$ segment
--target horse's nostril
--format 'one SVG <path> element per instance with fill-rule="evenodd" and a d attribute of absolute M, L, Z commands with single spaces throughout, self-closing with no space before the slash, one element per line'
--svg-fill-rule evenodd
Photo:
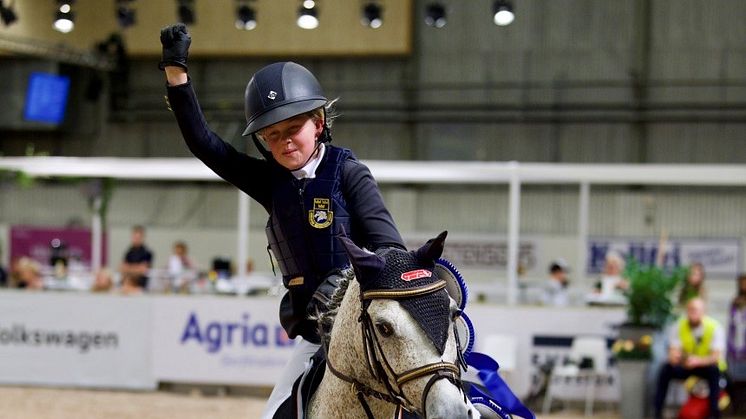
<path fill-rule="evenodd" d="M 472 410 L 473 409 L 469 408 L 467 414 L 467 415 L 470 419 L 473 415 Z"/>

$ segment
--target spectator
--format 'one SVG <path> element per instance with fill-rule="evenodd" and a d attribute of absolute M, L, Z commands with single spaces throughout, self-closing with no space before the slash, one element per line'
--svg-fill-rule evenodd
<path fill-rule="evenodd" d="M 606 254 L 604 268 L 601 279 L 597 282 L 596 287 L 597 292 L 600 292 L 601 296 L 605 298 L 610 298 L 615 294 L 620 293 L 628 288 L 629 284 L 622 276 L 625 266 L 624 258 L 617 252 L 615 251 L 611 251 Z"/>
<path fill-rule="evenodd" d="M 41 274 L 40 264 L 31 258 L 26 257 L 22 257 L 17 261 L 16 268 L 16 287 L 31 290 L 40 290 L 44 288 L 44 283 Z"/>
<path fill-rule="evenodd" d="M 132 273 L 126 273 L 122 275 L 122 280 L 119 292 L 125 295 L 139 295 L 143 293 L 144 289 L 142 285 L 141 278 L 138 274 Z"/>
<path fill-rule="evenodd" d="M 110 291 L 113 287 L 113 276 L 111 271 L 106 268 L 102 268 L 96 273 L 93 284 L 91 288 L 91 292 L 98 293 L 105 293 Z"/>
<path fill-rule="evenodd" d="M 679 296 L 679 304 L 685 306 L 690 299 L 698 297 L 706 301 L 706 290 L 704 285 L 705 275 L 704 267 L 701 263 L 697 262 L 690 266 L 686 282 L 682 286 Z"/>
<path fill-rule="evenodd" d="M 8 273 L 4 267 L 0 263 L 0 287 L 6 287 L 10 284 L 8 284 L 9 278 Z M 0 251 L 0 261 L 2 257 L 2 254 Z"/>
<path fill-rule="evenodd" d="M 184 290 L 189 281 L 195 279 L 195 274 L 194 270 L 196 266 L 188 255 L 188 248 L 185 242 L 181 241 L 176 241 L 173 246 L 172 254 L 169 259 L 168 266 L 168 271 L 173 290 L 176 292 Z"/>
<path fill-rule="evenodd" d="M 544 305 L 555 306 L 568 306 L 568 297 L 567 288 L 569 281 L 567 275 L 569 271 L 569 267 L 564 259 L 557 259 L 550 264 L 549 269 L 549 278 L 545 286 L 542 301 Z"/>
<path fill-rule="evenodd" d="M 122 275 L 133 275 L 139 283 L 141 288 L 147 288 L 148 274 L 152 266 L 153 254 L 145 245 L 145 227 L 136 224 L 132 229 L 131 236 L 131 246 L 127 251 L 120 266 L 120 271 Z"/>
<path fill-rule="evenodd" d="M 736 379 L 746 380 L 746 274 L 742 274 L 738 277 L 737 290 L 737 294 L 731 303 L 729 315 L 729 324 L 727 340 L 727 356 L 729 363 L 733 363 L 732 368 Z"/>
<path fill-rule="evenodd" d="M 717 321 L 705 315 L 705 303 L 701 298 L 697 297 L 688 301 L 686 307 L 686 315 L 679 319 L 673 326 L 670 331 L 668 358 L 666 363 L 662 367 L 659 375 L 655 399 L 655 418 L 661 418 L 669 383 L 674 378 L 682 379 L 694 375 L 704 378 L 708 382 L 709 392 L 709 417 L 719 417 L 718 401 L 720 392 L 719 384 L 721 373 L 725 371 L 727 367 L 724 357 L 725 343 L 725 335 L 723 329 Z"/>
<path fill-rule="evenodd" d="M 53 268 L 54 276 L 57 279 L 63 279 L 67 278 L 68 272 L 69 259 L 68 248 L 65 242 L 56 237 L 55 239 L 51 240 L 49 247 L 50 253 L 49 265 Z"/>

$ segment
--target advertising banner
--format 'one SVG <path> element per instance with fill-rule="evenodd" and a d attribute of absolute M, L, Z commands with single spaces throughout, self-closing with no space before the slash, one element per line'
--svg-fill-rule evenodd
<path fill-rule="evenodd" d="M 456 237 L 449 236 L 444 250 L 443 257 L 461 269 L 480 269 L 496 271 L 506 271 L 508 262 L 508 240 L 504 237 Z M 518 247 L 518 266 L 522 274 L 526 273 L 530 274 L 544 272 L 544 268 L 537 265 L 540 255 L 541 246 L 538 240 L 523 237 L 520 241 Z M 431 237 L 407 237 L 405 243 L 408 249 L 415 249 L 423 245 Z"/>
<path fill-rule="evenodd" d="M 190 297 L 162 296 L 156 298 L 153 329 L 153 347 L 154 373 L 158 381 L 272 386 L 279 377 L 292 351 L 295 341 L 288 338 L 280 324 L 278 314 L 279 298 Z"/>
<path fill-rule="evenodd" d="M 92 243 L 92 234 L 89 228 L 80 228 L 24 226 L 20 226 L 12 226 L 10 230 L 10 260 L 15 260 L 24 256 L 32 258 L 44 266 L 53 264 L 52 260 L 56 257 L 63 257 L 68 263 L 91 267 Z M 106 235 L 104 234 L 102 249 L 103 260 L 102 264 L 106 265 Z"/>
<path fill-rule="evenodd" d="M 150 350 L 150 299 L 94 295 L 3 291 L 0 295 L 0 384 L 47 385 L 139 389 L 154 389 L 156 385 L 151 373 Z"/>
<path fill-rule="evenodd" d="M 737 239 L 706 239 L 670 238 L 665 245 L 666 249 L 662 259 L 664 267 L 688 266 L 693 263 L 698 262 L 703 264 L 707 277 L 733 279 L 741 272 L 741 241 Z M 654 265 L 659 257 L 659 240 L 650 238 L 627 238 L 591 237 L 588 243 L 587 274 L 599 274 L 603 268 L 605 256 L 610 251 L 616 251 L 626 259 L 631 256 L 644 265 Z"/>

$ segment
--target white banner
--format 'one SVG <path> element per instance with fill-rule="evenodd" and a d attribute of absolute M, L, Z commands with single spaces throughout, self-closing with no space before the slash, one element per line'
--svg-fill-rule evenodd
<path fill-rule="evenodd" d="M 666 252 L 663 258 L 664 266 L 669 267 L 688 266 L 698 261 L 703 264 L 707 277 L 713 277 L 733 279 L 741 272 L 741 243 L 739 239 L 704 239 L 670 238 L 666 245 Z M 621 254 L 625 259 L 631 256 L 644 265 L 653 265 L 657 261 L 659 249 L 659 239 L 645 238 L 626 238 L 592 237 L 588 243 L 588 257 L 587 274 L 597 274 L 603 269 L 605 254 L 610 251 L 615 251 Z"/>
<path fill-rule="evenodd" d="M 0 383 L 31 385 L 61 385 L 89 387 L 152 389 L 157 386 L 151 374 L 150 353 L 150 303 L 148 299 L 116 296 L 27 292 L 21 291 L 0 291 Z"/>
<path fill-rule="evenodd" d="M 279 323 L 279 298 L 194 297 L 162 296 L 156 298 L 153 329 L 153 358 L 154 374 L 159 381 L 205 383 L 261 385 L 272 386 L 279 377 L 289 357 L 295 342 L 289 339 Z"/>
<path fill-rule="evenodd" d="M 447 237 L 443 257 L 460 269 L 482 269 L 500 272 L 506 270 L 508 262 L 508 243 L 507 238 L 500 236 L 474 236 L 462 237 L 457 235 Z M 541 255 L 540 241 L 532 238 L 522 237 L 518 247 L 518 265 L 522 274 L 543 274 L 545 271 L 543 266 L 538 266 L 537 262 Z M 406 237 L 405 243 L 408 249 L 416 249 L 423 245 L 430 237 L 417 236 Z"/>

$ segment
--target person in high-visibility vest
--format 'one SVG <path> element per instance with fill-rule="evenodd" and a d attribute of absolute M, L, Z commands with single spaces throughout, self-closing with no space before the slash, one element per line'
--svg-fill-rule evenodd
<path fill-rule="evenodd" d="M 670 380 L 676 378 L 685 378 L 695 375 L 707 380 L 709 388 L 709 417 L 719 418 L 718 398 L 720 393 L 719 382 L 722 374 L 727 368 L 724 356 L 725 350 L 725 332 L 721 325 L 714 319 L 705 315 L 705 302 L 700 298 L 692 298 L 687 304 L 686 308 L 687 314 L 683 316 L 672 326 L 669 341 L 668 362 L 663 365 L 659 376 L 655 400 L 655 418 L 662 418 L 662 412 Z"/>

